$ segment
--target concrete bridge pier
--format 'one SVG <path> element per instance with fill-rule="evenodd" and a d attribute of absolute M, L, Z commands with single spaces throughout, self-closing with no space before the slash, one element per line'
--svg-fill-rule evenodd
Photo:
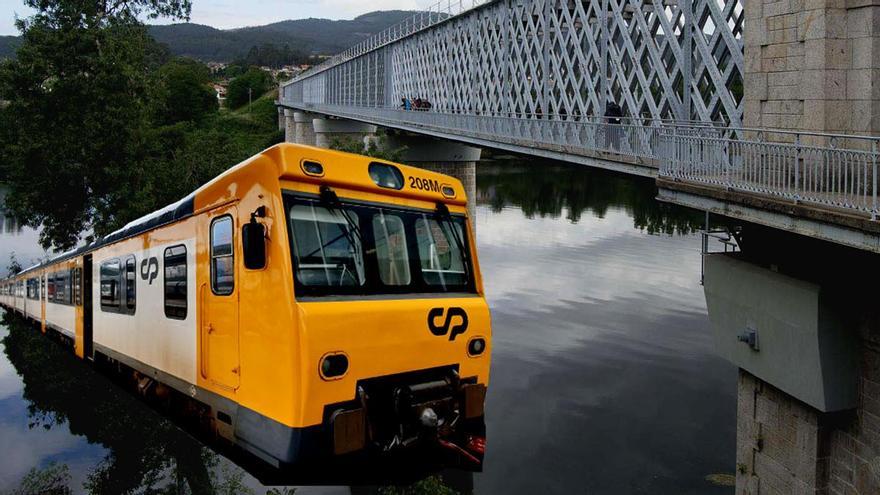
<path fill-rule="evenodd" d="M 277 106 L 278 116 L 278 130 L 285 130 L 286 128 L 286 118 L 284 110 L 285 110 L 283 107 L 279 106 L 278 108 Z"/>
<path fill-rule="evenodd" d="M 368 140 L 375 139 L 375 134 L 378 126 L 361 122 L 344 119 L 321 117 L 312 118 L 312 122 L 314 137 L 314 145 L 321 148 L 330 148 L 334 142 L 357 142 L 361 143 L 365 146 Z"/>
<path fill-rule="evenodd" d="M 318 115 L 290 109 L 284 109 L 285 119 L 285 141 L 293 143 L 314 146 L 315 144 L 315 134 L 313 128 L 312 120 Z"/>
<path fill-rule="evenodd" d="M 475 223 L 476 177 L 476 164 L 480 158 L 482 149 L 475 147 L 450 141 L 441 140 L 424 136 L 412 136 L 398 135 L 388 137 L 387 145 L 389 149 L 397 149 L 404 148 L 400 161 L 405 164 L 444 174 L 454 177 L 462 182 L 468 201 L 469 216 Z"/>

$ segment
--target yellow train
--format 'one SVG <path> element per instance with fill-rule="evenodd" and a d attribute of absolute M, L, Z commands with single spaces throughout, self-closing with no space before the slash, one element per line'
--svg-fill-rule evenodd
<path fill-rule="evenodd" d="M 92 245 L 64 254 L 0 282 L 0 304 L 39 323 L 43 331 L 60 335 L 80 358 L 114 366 L 134 376 L 139 391 L 186 399 L 215 433 L 275 466 L 318 456 L 406 446 L 427 439 L 477 458 L 482 453 L 484 404 L 490 370 L 491 328 L 463 187 L 458 179 L 363 156 L 281 143 L 232 168 L 177 203 L 135 221 Z"/>

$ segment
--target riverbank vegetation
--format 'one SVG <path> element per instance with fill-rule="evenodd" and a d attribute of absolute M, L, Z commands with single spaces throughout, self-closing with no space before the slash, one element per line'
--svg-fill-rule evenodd
<path fill-rule="evenodd" d="M 172 57 L 167 49 L 153 40 L 139 19 L 165 18 L 187 20 L 191 9 L 190 0 L 121 0 L 113 2 L 80 2 L 73 0 L 25 0 L 25 4 L 38 12 L 17 22 L 22 41 L 15 58 L 0 62 L 0 99 L 9 103 L 0 109 L 0 179 L 9 189 L 5 207 L 26 225 L 41 228 L 41 244 L 63 250 L 81 242 L 80 232 L 104 236 L 131 220 L 179 199 L 227 168 L 281 140 L 270 77 L 256 69 L 248 70 L 231 81 L 239 95 L 227 110 L 219 108 L 209 69 L 197 61 Z M 253 102 L 248 104 L 248 88 Z"/>

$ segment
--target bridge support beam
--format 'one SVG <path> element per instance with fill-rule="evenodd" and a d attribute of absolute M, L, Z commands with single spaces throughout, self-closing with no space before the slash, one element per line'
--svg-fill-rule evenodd
<path fill-rule="evenodd" d="M 313 118 L 312 123 L 315 138 L 314 145 L 321 148 L 330 148 L 334 142 L 351 142 L 353 141 L 365 144 L 369 140 L 374 139 L 377 128 L 377 126 L 361 122 L 343 119 L 319 118 Z"/>
<path fill-rule="evenodd" d="M 476 164 L 480 158 L 482 149 L 459 143 L 422 136 L 395 135 L 389 136 L 387 146 L 391 149 L 405 148 L 400 160 L 403 163 L 454 177 L 462 182 L 468 201 L 469 216 L 475 226 L 476 186 Z"/>
<path fill-rule="evenodd" d="M 278 108 L 277 106 L 278 116 L 278 129 L 281 130 L 285 130 L 286 128 L 286 119 L 284 111 L 285 110 L 283 107 L 279 106 Z"/>

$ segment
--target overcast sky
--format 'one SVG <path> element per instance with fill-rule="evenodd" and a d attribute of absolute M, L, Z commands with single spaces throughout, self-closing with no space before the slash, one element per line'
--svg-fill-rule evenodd
<path fill-rule="evenodd" d="M 221 0 L 194 0 L 191 21 L 220 28 L 231 28 L 266 24 L 282 20 L 308 18 L 350 19 L 361 14 L 377 10 L 388 10 L 395 9 L 414 10 L 436 3 L 436 0 L 253 0 L 244 1 Z M 23 6 L 22 0 L 0 0 L 0 35 L 18 34 L 14 26 L 15 15 L 26 16 L 32 13 Z M 165 23 L 169 21 L 159 21 Z"/>

